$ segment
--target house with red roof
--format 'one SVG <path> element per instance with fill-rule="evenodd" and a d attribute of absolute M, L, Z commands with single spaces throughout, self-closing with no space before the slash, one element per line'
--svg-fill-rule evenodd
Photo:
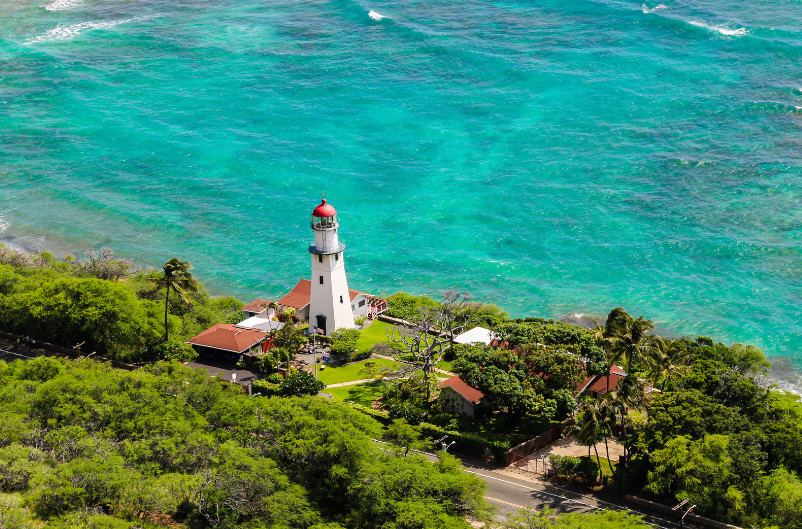
<path fill-rule="evenodd" d="M 584 393 L 595 398 L 601 398 L 609 392 L 616 391 L 620 383 L 627 375 L 621 367 L 617 365 L 612 365 L 609 376 L 601 375 L 593 375 L 589 376 L 579 383 L 575 393 L 577 396 Z"/>
<path fill-rule="evenodd" d="M 187 340 L 200 355 L 228 356 L 233 359 L 240 355 L 250 353 L 257 353 L 261 351 L 263 342 L 267 339 L 267 333 L 261 330 L 230 324 L 218 324 Z"/>
<path fill-rule="evenodd" d="M 270 319 L 273 315 L 268 315 L 269 310 L 268 307 L 274 301 L 258 298 L 242 307 L 245 319 L 258 316 Z"/>
<path fill-rule="evenodd" d="M 450 378 L 443 381 L 439 384 L 440 393 L 438 398 L 438 402 L 443 409 L 455 413 L 470 417 L 474 417 L 482 403 L 484 396 L 482 392 L 470 386 L 460 379 L 459 375 L 455 375 Z"/>

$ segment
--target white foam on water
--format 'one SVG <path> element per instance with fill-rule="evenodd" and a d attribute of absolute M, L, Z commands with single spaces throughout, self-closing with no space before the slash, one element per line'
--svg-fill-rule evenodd
<path fill-rule="evenodd" d="M 372 19 L 376 21 L 380 21 L 386 17 L 377 12 L 373 10 L 369 10 L 368 16 Z"/>
<path fill-rule="evenodd" d="M 83 5 L 84 1 L 82 0 L 56 0 L 51 3 L 44 6 L 46 10 L 51 11 L 62 11 L 67 10 L 74 9 Z"/>
<path fill-rule="evenodd" d="M 726 25 L 721 25 L 709 24 L 699 21 L 689 21 L 688 23 L 694 26 L 703 28 L 717 32 L 722 35 L 729 36 L 745 36 L 748 32 L 746 28 L 732 28 Z"/>
<path fill-rule="evenodd" d="M 646 4 L 642 4 L 642 9 L 644 14 L 647 14 L 652 13 L 659 10 L 666 9 L 667 9 L 667 6 L 663 4 L 659 4 L 653 8 L 649 8 Z"/>
<path fill-rule="evenodd" d="M 161 16 L 157 14 L 155 15 L 139 16 L 127 19 L 97 22 L 85 22 L 68 25 L 59 25 L 43 34 L 25 43 L 30 44 L 42 42 L 59 41 L 69 40 L 87 31 L 102 29 L 109 29 L 122 24 L 138 21 L 150 20 Z"/>

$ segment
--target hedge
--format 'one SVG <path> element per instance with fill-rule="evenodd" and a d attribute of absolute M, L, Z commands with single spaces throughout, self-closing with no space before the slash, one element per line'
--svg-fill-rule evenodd
<path fill-rule="evenodd" d="M 391 421 L 388 412 L 374 409 L 374 408 L 351 402 L 343 402 L 342 405 L 346 406 L 370 416 L 383 424 L 388 425 Z"/>
<path fill-rule="evenodd" d="M 479 457 L 485 457 L 489 451 L 498 461 L 506 462 L 506 453 L 510 448 L 510 443 L 506 440 L 497 440 L 489 439 L 478 434 L 448 430 L 439 426 L 429 423 L 422 422 L 419 426 L 421 432 L 424 437 L 433 441 L 448 436 L 448 442 L 455 441 L 454 450 L 464 454 Z"/>
<path fill-rule="evenodd" d="M 579 478 L 589 484 L 593 484 L 597 481 L 599 473 L 599 468 L 597 462 L 586 456 L 578 457 L 550 455 L 549 459 L 554 474 L 560 477 L 571 479 L 575 479 Z"/>

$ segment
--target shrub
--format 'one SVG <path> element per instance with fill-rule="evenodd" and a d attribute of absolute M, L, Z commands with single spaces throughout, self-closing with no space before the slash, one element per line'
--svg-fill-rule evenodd
<path fill-rule="evenodd" d="M 392 421 L 388 412 L 374 409 L 374 408 L 351 402 L 347 402 L 342 404 L 345 406 L 361 412 L 379 421 L 384 424 L 388 424 Z"/>
<path fill-rule="evenodd" d="M 589 484 L 592 484 L 596 482 L 599 474 L 599 468 L 597 462 L 591 458 L 584 456 L 580 458 L 580 464 L 577 469 L 577 473 L 579 477 Z"/>
<path fill-rule="evenodd" d="M 551 455 L 549 459 L 553 471 L 557 476 L 572 479 L 580 479 L 589 484 L 595 483 L 598 477 L 599 469 L 597 462 L 587 456 L 579 457 Z"/>
<path fill-rule="evenodd" d="M 305 371 L 298 371 L 287 377 L 280 385 L 281 395 L 292 396 L 315 395 L 325 388 L 325 384 L 317 380 L 313 374 Z"/>
<path fill-rule="evenodd" d="M 390 407 L 390 417 L 395 418 L 400 418 L 404 419 L 411 424 L 417 424 L 425 418 L 426 412 L 425 410 L 410 403 L 399 402 Z"/>
<path fill-rule="evenodd" d="M 503 440 L 489 439 L 477 434 L 460 432 L 443 428 L 430 423 L 423 422 L 418 425 L 422 435 L 426 438 L 432 441 L 448 435 L 449 441 L 457 441 L 454 445 L 454 450 L 465 454 L 480 457 L 486 456 L 488 452 L 494 456 L 498 461 L 505 461 L 506 453 L 510 447 L 509 441 Z"/>
<path fill-rule="evenodd" d="M 183 363 L 193 362 L 198 356 L 198 354 L 192 346 L 185 342 L 177 340 L 171 340 L 157 345 L 154 349 L 158 359 L 168 360 L 176 360 Z"/>
<path fill-rule="evenodd" d="M 342 329 L 331 333 L 331 353 L 339 363 L 348 363 L 354 360 L 354 355 L 361 331 L 354 329 Z"/>
<path fill-rule="evenodd" d="M 579 458 L 568 456 L 550 455 L 549 460 L 553 473 L 559 477 L 572 478 L 576 475 L 580 462 Z"/>
<path fill-rule="evenodd" d="M 370 358 L 372 355 L 370 348 L 365 350 L 359 350 L 355 351 L 352 355 L 352 361 L 356 362 Z"/>
<path fill-rule="evenodd" d="M 415 296 L 400 292 L 392 295 L 388 299 L 388 309 L 386 313 L 389 316 L 406 320 L 414 320 L 418 318 L 420 311 L 429 308 L 434 308 L 438 306 L 438 302 L 426 296 Z"/>

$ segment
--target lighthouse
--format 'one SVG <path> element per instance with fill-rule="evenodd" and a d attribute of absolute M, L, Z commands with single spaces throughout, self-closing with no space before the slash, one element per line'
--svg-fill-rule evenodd
<path fill-rule="evenodd" d="M 309 247 L 311 257 L 312 271 L 309 316 L 310 329 L 313 325 L 327 335 L 340 328 L 351 328 L 355 326 L 344 263 L 344 244 L 338 241 L 338 232 L 339 222 L 336 209 L 323 198 L 321 203 L 312 211 L 311 225 L 314 235 L 314 244 Z"/>

